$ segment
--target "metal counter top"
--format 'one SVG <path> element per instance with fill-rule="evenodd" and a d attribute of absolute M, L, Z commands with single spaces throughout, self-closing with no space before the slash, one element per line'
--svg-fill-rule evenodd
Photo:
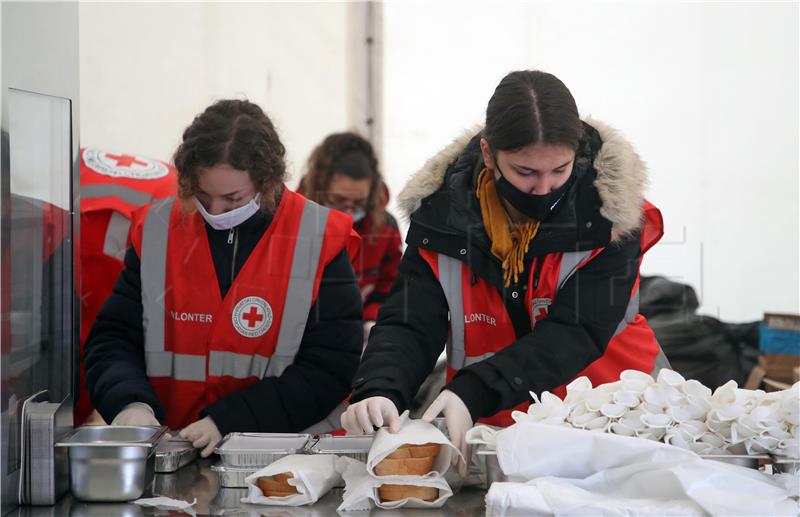
<path fill-rule="evenodd" d="M 212 460 L 199 460 L 173 473 L 169 474 L 156 474 L 154 482 L 142 497 L 162 496 L 190 501 L 196 498 L 197 502 L 193 508 L 197 515 L 219 515 L 243 517 L 275 516 L 288 517 L 315 517 L 337 515 L 336 509 L 341 502 L 343 489 L 334 489 L 312 506 L 290 507 L 248 505 L 239 501 L 246 496 L 247 489 L 220 488 L 216 473 L 211 470 Z M 173 510 L 169 511 L 127 503 L 84 503 L 68 495 L 52 507 L 21 507 L 8 515 L 16 517 L 131 517 L 192 515 Z M 400 509 L 391 511 L 391 515 L 426 516 L 484 516 L 486 489 L 462 488 L 440 510 Z M 365 516 L 368 512 L 344 512 L 338 515 Z M 370 512 L 379 515 L 385 511 L 377 509 Z"/>

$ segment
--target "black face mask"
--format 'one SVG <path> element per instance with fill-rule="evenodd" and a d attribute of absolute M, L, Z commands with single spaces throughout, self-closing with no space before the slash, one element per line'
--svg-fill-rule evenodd
<path fill-rule="evenodd" d="M 512 185 L 504 176 L 497 163 L 497 159 L 495 157 L 495 166 L 500 174 L 500 178 L 495 181 L 497 193 L 510 203 L 518 211 L 535 220 L 542 221 L 546 219 L 562 200 L 574 181 L 576 175 L 574 168 L 569 179 L 560 187 L 553 191 L 547 194 L 540 195 L 524 193 Z"/>

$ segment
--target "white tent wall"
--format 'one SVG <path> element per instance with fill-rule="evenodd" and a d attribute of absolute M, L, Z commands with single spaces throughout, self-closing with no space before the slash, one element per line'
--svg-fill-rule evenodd
<path fill-rule="evenodd" d="M 798 203 L 798 3 L 563 3 L 425 3 L 385 3 L 383 77 L 384 170 L 394 195 L 427 158 L 473 124 L 482 121 L 486 103 L 500 78 L 510 70 L 538 68 L 558 75 L 573 92 L 581 112 L 611 123 L 632 140 L 649 166 L 652 178 L 647 197 L 662 209 L 666 226 L 665 238 L 644 258 L 643 273 L 664 275 L 693 286 L 701 298 L 701 312 L 730 321 L 759 320 L 765 311 L 800 313 L 800 227 Z"/>
<path fill-rule="evenodd" d="M 287 149 L 291 185 L 295 184 L 313 147 L 330 132 L 359 128 L 363 133 L 365 92 L 362 69 L 364 65 L 364 11 L 367 4 L 329 3 L 172 3 L 80 3 L 81 113 L 81 144 L 138 153 L 169 161 L 187 124 L 208 105 L 221 98 L 246 98 L 259 104 L 273 120 Z"/>

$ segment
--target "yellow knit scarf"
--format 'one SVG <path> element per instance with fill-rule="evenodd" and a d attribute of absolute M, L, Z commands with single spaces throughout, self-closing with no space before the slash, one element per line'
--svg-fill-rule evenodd
<path fill-rule="evenodd" d="M 478 176 L 476 193 L 480 203 L 483 224 L 492 243 L 492 254 L 502 261 L 505 287 L 509 287 L 512 279 L 516 283 L 525 266 L 524 259 L 530 243 L 538 231 L 541 222 L 531 219 L 523 223 L 512 223 L 496 190 L 494 178 L 488 168 L 484 168 Z"/>

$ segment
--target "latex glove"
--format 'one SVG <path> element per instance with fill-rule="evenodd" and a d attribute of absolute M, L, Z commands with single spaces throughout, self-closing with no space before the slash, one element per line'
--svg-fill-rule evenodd
<path fill-rule="evenodd" d="M 84 426 L 104 426 L 108 425 L 106 422 L 96 409 L 91 412 L 91 413 L 81 425 Z"/>
<path fill-rule="evenodd" d="M 373 434 L 375 426 L 379 428 L 387 425 L 391 433 L 397 433 L 400 428 L 400 419 L 397 408 L 391 400 L 385 397 L 375 396 L 349 405 L 348 409 L 342 414 L 341 421 L 342 426 L 349 435 Z"/>
<path fill-rule="evenodd" d="M 443 414 L 451 442 L 462 453 L 463 461 L 455 454 L 453 458 L 453 465 L 458 464 L 458 472 L 461 477 L 466 477 L 471 453 L 469 444 L 465 441 L 465 435 L 468 430 L 473 427 L 473 421 L 468 409 L 460 397 L 451 391 L 445 389 L 431 404 L 420 419 L 431 423 L 439 414 Z"/>
<path fill-rule="evenodd" d="M 112 426 L 160 426 L 159 422 L 156 418 L 152 409 L 148 404 L 140 402 L 134 402 L 129 404 L 115 416 L 111 423 Z"/>
<path fill-rule="evenodd" d="M 192 442 L 193 447 L 200 449 L 202 447 L 201 456 L 204 458 L 210 455 L 222 437 L 218 428 L 210 416 L 208 416 L 191 424 L 180 431 L 179 436 Z"/>

